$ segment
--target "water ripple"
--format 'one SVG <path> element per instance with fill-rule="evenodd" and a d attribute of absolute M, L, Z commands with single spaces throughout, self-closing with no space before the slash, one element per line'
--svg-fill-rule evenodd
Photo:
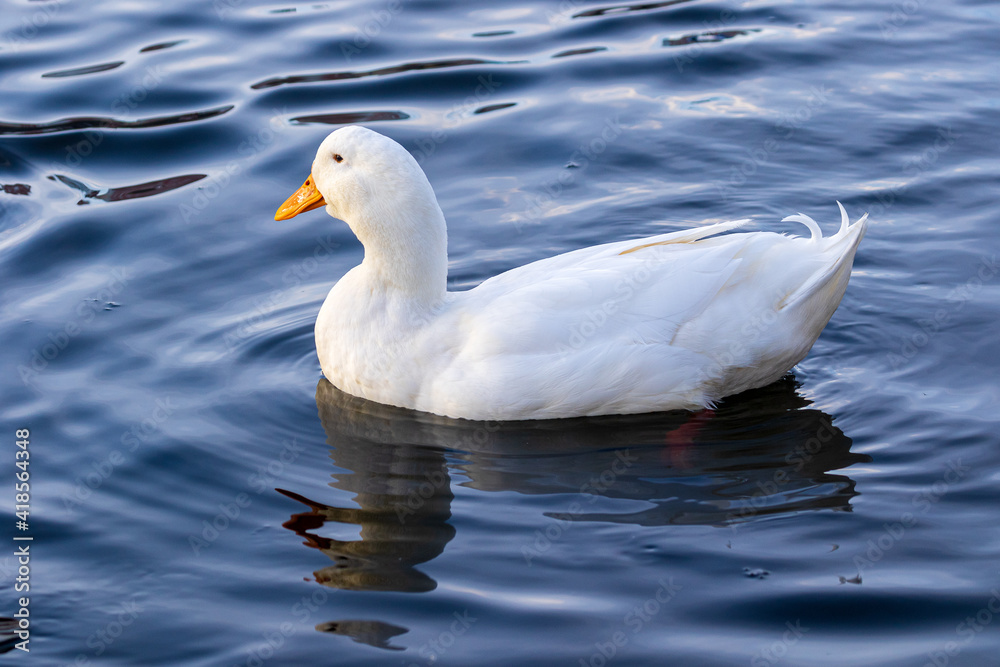
<path fill-rule="evenodd" d="M 88 74 L 103 72 L 115 69 L 125 64 L 125 61 L 115 61 L 96 65 L 64 70 L 55 71 L 42 74 L 42 78 L 60 78 L 85 75 Z"/>
<path fill-rule="evenodd" d="M 718 31 L 714 31 L 699 33 L 687 34 L 677 38 L 670 38 L 663 40 L 663 46 L 683 46 L 698 43 L 704 43 L 719 42 L 739 36 L 743 36 L 762 31 L 759 29 L 749 29 L 745 30 L 735 29 L 734 30 Z"/>
<path fill-rule="evenodd" d="M 360 111 L 356 112 L 347 112 L 301 116 L 292 118 L 290 122 L 305 124 L 315 123 L 335 125 L 361 123 L 391 120 L 405 120 L 410 118 L 410 114 L 400 111 Z"/>
<path fill-rule="evenodd" d="M 144 53 L 154 51 L 170 48 L 174 46 L 179 45 L 188 41 L 183 39 L 182 40 L 178 40 L 154 44 L 143 48 L 139 50 L 140 53 Z"/>
<path fill-rule="evenodd" d="M 0 121 L 0 135 L 33 135 L 72 131 L 94 128 L 109 129 L 142 129 L 200 121 L 219 116 L 233 110 L 234 104 L 213 109 L 166 116 L 161 116 L 129 121 L 105 117 L 74 117 L 46 123 L 17 123 Z"/>
<path fill-rule="evenodd" d="M 473 113 L 476 114 L 483 114 L 499 110 L 510 108 L 516 106 L 516 103 L 509 102 L 511 103 L 501 103 L 484 106 L 476 109 Z"/>
<path fill-rule="evenodd" d="M 607 47 L 599 46 L 595 47 L 590 47 L 566 50 L 553 55 L 552 58 L 559 58 L 594 53 L 608 50 Z"/>
<path fill-rule="evenodd" d="M 49 177 L 83 193 L 85 200 L 80 200 L 77 204 L 87 204 L 86 199 L 96 199 L 110 202 L 149 197 L 176 189 L 205 178 L 207 174 L 189 174 L 171 177 L 133 185 L 109 188 L 97 188 L 65 175 L 57 174 Z"/>
<path fill-rule="evenodd" d="M 572 18 L 580 18 L 621 14 L 635 12 L 655 10 L 692 1 L 690 0 L 667 0 L 662 2 L 646 3 L 627 5 L 616 5 L 607 7 L 592 9 L 574 14 Z"/>
<path fill-rule="evenodd" d="M 390 67 L 358 72 L 349 71 L 343 72 L 334 72 L 310 75 L 294 75 L 267 79 L 251 85 L 251 89 L 265 89 L 282 85 L 356 79 L 372 76 L 383 76 L 413 71 L 461 67 L 473 65 L 494 64 L 510 64 L 499 61 L 491 61 L 473 58 L 465 58 L 407 63 Z"/>

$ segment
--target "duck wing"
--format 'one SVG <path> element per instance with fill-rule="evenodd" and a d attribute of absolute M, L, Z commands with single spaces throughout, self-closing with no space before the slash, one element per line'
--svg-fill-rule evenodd
<path fill-rule="evenodd" d="M 448 315 L 450 335 L 433 343 L 449 347 L 435 357 L 450 360 L 420 391 L 423 403 L 447 414 L 449 405 L 480 418 L 491 418 L 493 406 L 503 406 L 506 418 L 538 418 L 655 410 L 666 401 L 693 408 L 705 404 L 701 373 L 706 364 L 703 353 L 671 344 L 681 326 L 703 313 L 739 270 L 741 241 L 700 245 L 697 240 L 737 225 L 710 228 L 588 248 L 526 265 L 491 279 L 464 293 L 459 293 Z"/>

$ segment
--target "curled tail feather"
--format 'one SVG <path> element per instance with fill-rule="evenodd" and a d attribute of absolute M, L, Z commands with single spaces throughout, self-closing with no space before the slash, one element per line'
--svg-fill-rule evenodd
<path fill-rule="evenodd" d="M 822 232 L 815 220 L 808 216 L 801 213 L 797 213 L 786 217 L 781 222 L 798 222 L 805 225 L 810 231 L 810 240 L 817 241 L 823 238 Z M 850 225 L 849 217 L 844 207 L 838 200 L 837 202 L 841 215 L 841 223 L 840 228 L 835 236 L 841 236 L 849 229 Z M 866 212 L 856 224 L 865 224 L 868 215 Z"/>
<path fill-rule="evenodd" d="M 782 300 L 779 309 L 790 307 L 807 300 L 814 293 L 832 280 L 846 268 L 849 273 L 857 247 L 866 233 L 868 214 L 864 214 L 856 223 L 850 225 L 844 207 L 838 203 L 842 214 L 841 230 L 830 239 L 830 244 L 821 252 L 828 253 L 835 253 L 826 269 L 819 272 Z M 815 226 L 816 231 L 811 238 L 811 242 L 822 238 L 815 221 L 799 213 L 798 216 L 790 216 L 784 220 L 794 219 L 810 227 Z M 806 219 L 809 223 L 804 222 L 799 216 Z"/>

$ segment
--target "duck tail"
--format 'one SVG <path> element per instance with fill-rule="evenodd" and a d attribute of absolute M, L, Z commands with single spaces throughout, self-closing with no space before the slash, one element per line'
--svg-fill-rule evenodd
<path fill-rule="evenodd" d="M 845 238 L 849 235 L 857 235 L 852 245 L 856 248 L 857 245 L 863 237 L 867 230 L 868 213 L 863 214 L 861 218 L 851 226 L 848 215 L 843 205 L 838 200 L 837 204 L 841 213 L 841 226 L 834 238 L 838 239 Z"/>
<path fill-rule="evenodd" d="M 841 215 L 841 224 L 839 230 L 832 238 L 841 238 L 852 228 L 861 225 L 860 233 L 862 237 L 866 229 L 868 214 L 866 213 L 852 226 L 845 208 L 838 200 L 837 202 Z M 797 213 L 783 218 L 782 222 L 798 222 L 805 225 L 810 231 L 810 240 L 817 241 L 824 238 L 820 228 L 813 218 L 801 213 Z"/>
<path fill-rule="evenodd" d="M 841 214 L 841 225 L 839 230 L 838 235 L 842 234 L 848 230 L 849 224 L 849 217 L 843 205 L 837 200 L 837 204 Z M 865 214 L 865 218 L 868 216 Z"/>
<path fill-rule="evenodd" d="M 797 214 L 790 215 L 782 219 L 782 222 L 798 222 L 804 224 L 810 231 L 810 240 L 817 241 L 823 237 L 821 230 L 815 220 L 808 216 L 801 213 L 795 213 Z"/>
<path fill-rule="evenodd" d="M 781 308 L 787 308 L 808 300 L 815 293 L 832 284 L 841 284 L 845 288 L 856 251 L 867 230 L 868 217 L 867 213 L 852 225 L 843 206 L 838 202 L 841 212 L 841 226 L 839 232 L 828 239 L 829 243 L 821 252 L 829 258 L 829 262 L 823 270 L 819 271 L 792 293 L 784 299 Z M 784 220 L 792 219 L 812 227 L 799 218 L 804 218 L 814 225 L 814 221 L 806 216 L 799 214 L 799 216 L 790 216 Z M 817 227 L 810 240 L 814 241 L 823 238 Z"/>

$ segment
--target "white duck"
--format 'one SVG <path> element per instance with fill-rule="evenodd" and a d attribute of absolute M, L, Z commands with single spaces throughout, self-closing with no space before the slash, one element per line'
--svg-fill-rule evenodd
<path fill-rule="evenodd" d="M 810 239 L 765 232 L 718 235 L 748 223 L 742 220 L 581 249 L 516 268 L 463 292 L 447 292 L 447 237 L 445 220 L 429 182 L 413 157 L 395 141 L 358 125 L 335 130 L 320 144 L 309 180 L 277 210 L 276 221 L 325 205 L 330 216 L 345 220 L 365 248 L 364 260 L 331 289 L 318 315 L 314 334 L 321 367 L 329 381 L 344 392 L 378 402 L 457 418 L 503 420 L 542 419 L 710 407 L 722 397 L 774 382 L 806 355 L 839 304 L 847 286 L 856 250 L 865 232 L 867 215 L 851 226 L 842 205 L 840 232 L 825 239 L 813 219 L 800 214 L 784 218 L 806 224 Z"/>

